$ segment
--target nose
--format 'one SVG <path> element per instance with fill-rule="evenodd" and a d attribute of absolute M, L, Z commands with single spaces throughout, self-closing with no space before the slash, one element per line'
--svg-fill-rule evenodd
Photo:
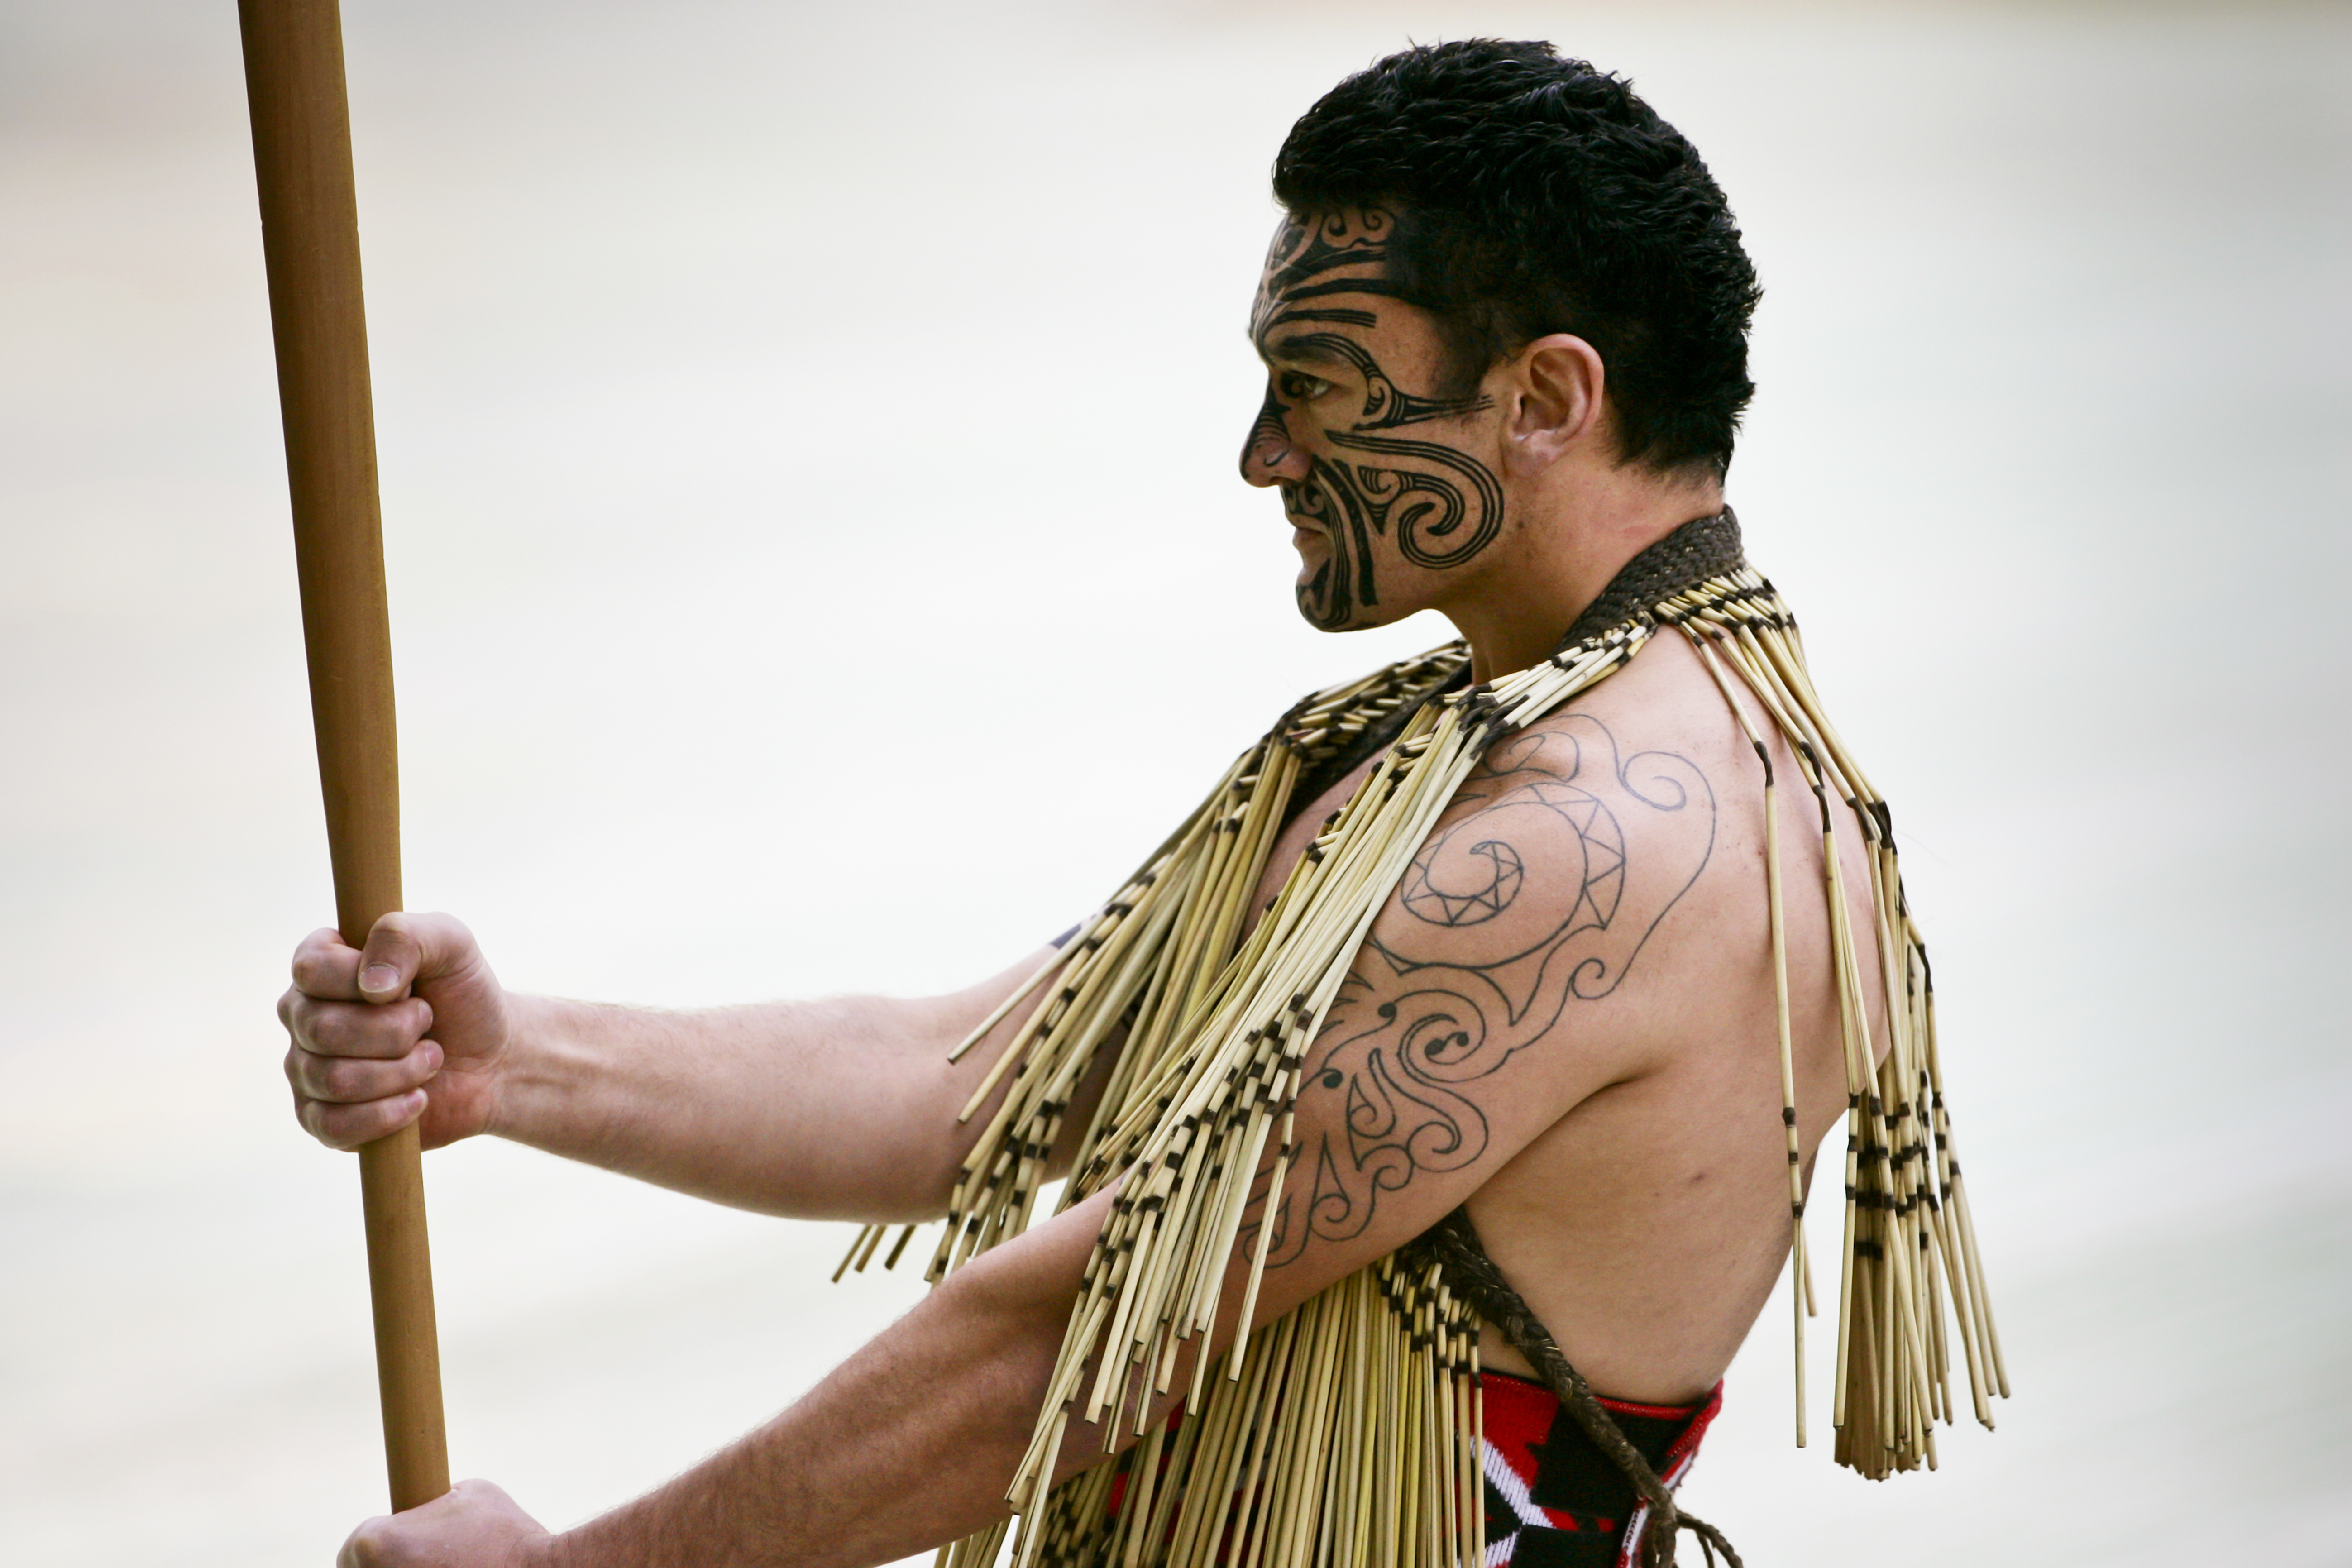
<path fill-rule="evenodd" d="M 1290 437 L 1286 426 L 1286 411 L 1270 384 L 1244 446 L 1239 465 L 1240 476 L 1249 484 L 1262 488 L 1304 480 L 1311 470 L 1308 458 Z"/>

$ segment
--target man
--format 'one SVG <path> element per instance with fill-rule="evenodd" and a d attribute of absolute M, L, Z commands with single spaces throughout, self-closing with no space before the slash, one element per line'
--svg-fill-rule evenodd
<path fill-rule="evenodd" d="M 1253 1149 L 1204 1276 L 1204 1334 L 1170 1338 L 1157 1384 L 1094 1419 L 1070 1392 L 1097 1364 L 1073 1305 L 1115 1286 L 1090 1262 L 1108 1225 L 1132 1222 L 1146 1167 L 1087 1167 L 1065 1211 L 1024 1231 L 1017 1221 L 797 1405 L 656 1492 L 556 1536 L 484 1481 L 352 1534 L 347 1564 L 871 1564 L 982 1532 L 1005 1517 L 1007 1488 L 1043 1463 L 1042 1486 L 1085 1473 L 1184 1405 L 1183 1391 L 1248 1328 L 1272 1323 L 1450 1223 L 1469 1238 L 1426 1279 L 1485 1277 L 1485 1562 L 1614 1562 L 1672 1551 L 1671 1483 L 1686 1465 L 1718 1382 L 1788 1256 L 1792 1182 L 1911 1016 L 1886 1005 L 1888 953 L 1908 964 L 1882 816 L 1828 739 L 1790 711 L 1811 697 L 1749 665 L 1739 637 L 1648 635 L 1683 614 L 1645 609 L 1741 569 L 1722 488 L 1748 382 L 1744 334 L 1759 290 L 1725 202 L 1694 150 L 1620 81 L 1539 45 L 1476 42 L 1407 50 L 1342 83 L 1294 128 L 1275 169 L 1280 224 L 1249 322 L 1269 384 L 1240 461 L 1249 484 L 1278 489 L 1301 556 L 1300 612 L 1334 632 L 1439 610 L 1468 645 L 1385 724 L 1322 752 L 1264 830 L 1243 917 L 1221 936 L 1237 971 L 1283 957 L 1251 922 L 1293 920 L 1330 850 L 1399 793 L 1442 709 L 1475 732 L 1465 777 L 1350 933 L 1296 1058 L 1275 1057 Z M 1025 1077 L 1077 989 L 1024 991 L 1051 948 L 959 994 L 655 1013 L 507 993 L 462 924 L 443 915 L 390 914 L 357 952 L 325 931 L 302 942 L 281 1008 L 299 1120 L 322 1143 L 349 1149 L 419 1119 L 427 1148 L 489 1132 L 714 1200 L 781 1215 L 916 1223 L 993 1189 L 982 1129 Z M 1054 1177 L 1103 1138 L 1139 999 L 1076 1058 L 1036 1147 L 1005 1146 Z M 1544 675 L 1564 640 L 1593 650 L 1570 700 L 1512 729 L 1488 711 L 1518 671 Z M 1147 875 L 1087 927 L 1074 954 L 1108 940 Z M 1227 1529 L 1222 1491 L 1195 1561 L 1214 1561 Z M 1874 1179 L 1866 1138 L 1848 1185 Z M 1148 1103 L 1119 1125 L 1154 1137 Z"/>

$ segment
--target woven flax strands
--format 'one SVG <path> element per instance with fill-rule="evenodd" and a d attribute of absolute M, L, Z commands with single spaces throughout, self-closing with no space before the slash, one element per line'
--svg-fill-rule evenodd
<path fill-rule="evenodd" d="M 1990 1425 L 1987 1393 L 2008 1391 L 1943 1097 L 1925 952 L 1901 889 L 1887 812 L 1820 710 L 1793 621 L 1764 578 L 1743 566 L 1668 595 L 1530 668 L 1482 687 L 1448 691 L 1468 658 L 1458 643 L 1307 699 L 1233 766 L 1199 809 L 972 1040 L 1039 993 L 1045 994 L 966 1107 L 967 1117 L 1008 1086 L 960 1175 L 929 1279 L 1024 1231 L 1076 1087 L 1106 1047 L 1118 1057 L 1061 1200 L 1064 1207 L 1119 1184 L 1085 1273 L 1037 1430 L 1008 1497 L 1016 1519 L 942 1550 L 940 1568 L 987 1568 L 1013 1535 L 1015 1564 L 1190 1568 L 1465 1568 L 1483 1560 L 1476 1319 L 1436 1264 L 1409 1250 L 1351 1275 L 1213 1359 L 1203 1352 L 1256 1173 L 1272 1158 L 1263 1213 L 1275 1213 L 1290 1164 L 1292 1109 L 1306 1053 L 1370 926 L 1444 809 L 1488 748 L 1622 668 L 1652 637 L 1670 628 L 1690 640 L 1759 760 L 1768 827 L 1766 898 L 1776 963 L 1799 1350 L 1798 1442 L 1804 1442 L 1802 1328 L 1811 1303 L 1790 1050 L 1778 792 L 1799 787 L 1815 797 L 1849 1093 L 1834 1420 L 1837 1460 L 1874 1478 L 1935 1461 L 1932 1421 L 1953 1419 L 1948 1350 L 1958 1338 L 1978 1419 Z M 1248 905 L 1301 773 L 1408 710 L 1412 715 L 1365 784 L 1322 828 L 1256 927 L 1244 935 Z M 1127 1458 L 1051 1486 L 1055 1460 L 1073 1419 L 1140 1437 Z M 1850 919 L 1838 844 L 1842 822 L 1859 822 L 1869 868 L 1869 929 Z M 1748 691 L 1795 756 L 1800 778 L 1782 780 L 1734 690 Z M 1253 1316 L 1271 1226 L 1255 1227 L 1242 1321 Z M 1864 943 L 1883 965 L 1890 1006 L 1874 1016 L 1865 1001 Z M 843 1266 L 864 1268 L 883 1238 L 879 1226 L 862 1233 Z M 1155 1395 L 1181 1395 L 1181 1419 L 1154 1420 Z"/>

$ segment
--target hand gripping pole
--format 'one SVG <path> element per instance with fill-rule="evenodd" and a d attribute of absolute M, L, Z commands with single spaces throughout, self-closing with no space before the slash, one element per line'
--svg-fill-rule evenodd
<path fill-rule="evenodd" d="M 346 942 L 361 947 L 381 914 L 401 908 L 397 763 L 388 620 L 347 99 L 338 0 L 240 0 L 239 9 L 280 395 L 310 692 L 340 928 Z M 449 1489 L 418 1135 L 415 1125 L 359 1150 L 380 1391 L 394 1510 L 422 1505 Z"/>

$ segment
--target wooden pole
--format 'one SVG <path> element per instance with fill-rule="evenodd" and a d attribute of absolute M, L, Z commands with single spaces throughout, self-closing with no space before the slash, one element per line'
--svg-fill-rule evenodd
<path fill-rule="evenodd" d="M 401 907 L 397 770 L 391 658 L 349 121 L 338 0 L 240 0 L 239 9 L 280 394 L 310 691 L 340 928 L 345 942 L 361 947 L 379 916 Z M 418 1135 L 415 1125 L 359 1151 L 382 1408 L 394 1510 L 414 1508 L 449 1489 Z"/>

